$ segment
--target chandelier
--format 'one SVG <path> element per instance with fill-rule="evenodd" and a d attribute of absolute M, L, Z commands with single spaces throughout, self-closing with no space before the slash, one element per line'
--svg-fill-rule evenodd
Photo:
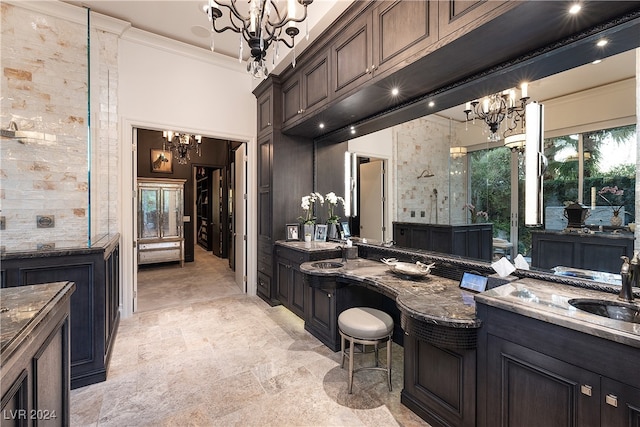
<path fill-rule="evenodd" d="M 498 130 L 504 120 L 506 129 L 502 135 L 505 139 L 505 145 L 510 148 L 520 148 L 524 145 L 525 123 L 525 108 L 529 100 L 527 88 L 527 83 L 523 83 L 520 88 L 521 92 L 520 100 L 516 100 L 516 93 L 514 89 L 506 90 L 500 93 L 493 94 L 486 97 L 481 101 L 477 100 L 466 103 L 464 112 L 466 116 L 466 121 L 475 121 L 477 119 L 484 121 L 489 128 L 490 132 L 489 140 L 494 142 L 500 140 Z"/>
<path fill-rule="evenodd" d="M 293 51 L 292 67 L 295 67 L 295 36 L 300 33 L 295 23 L 301 23 L 307 19 L 307 7 L 314 0 L 287 0 L 287 14 L 285 15 L 280 12 L 274 0 L 248 0 L 249 6 L 248 16 L 243 15 L 237 8 L 237 0 L 230 0 L 226 2 L 209 0 L 208 4 L 202 7 L 212 25 L 212 30 L 217 33 L 222 33 L 228 30 L 240 34 L 239 61 L 242 61 L 244 39 L 250 48 L 251 56 L 247 65 L 247 71 L 255 78 L 266 78 L 269 73 L 266 62 L 267 50 L 271 44 L 276 44 L 272 65 L 275 65 L 275 60 L 278 56 L 278 42 L 282 42 Z M 228 10 L 228 23 L 220 29 L 216 25 L 216 21 L 223 16 L 222 7 Z M 295 1 L 304 7 L 304 15 L 300 18 L 296 18 Z M 291 39 L 290 43 L 282 37 L 282 31 L 285 26 L 285 32 Z M 211 50 L 214 50 L 213 32 L 212 31 Z M 308 22 L 307 24 L 307 39 L 308 37 Z"/>
<path fill-rule="evenodd" d="M 175 133 L 172 131 L 163 131 L 163 138 L 166 138 L 163 142 L 163 150 L 168 149 L 173 151 L 175 157 L 178 161 L 179 164 L 187 164 L 190 159 L 190 152 L 194 150 L 199 157 L 201 154 L 201 149 L 202 135 L 193 135 L 181 133 Z"/>

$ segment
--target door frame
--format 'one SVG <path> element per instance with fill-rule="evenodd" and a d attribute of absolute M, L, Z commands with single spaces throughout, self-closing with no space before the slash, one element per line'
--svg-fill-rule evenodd
<path fill-rule="evenodd" d="M 137 160 L 137 146 L 134 136 L 136 127 L 160 131 L 167 128 L 181 129 L 186 132 L 205 135 L 213 138 L 230 140 L 246 143 L 247 166 L 245 175 L 247 190 L 246 231 L 247 235 L 246 266 L 247 280 L 246 293 L 250 295 L 256 295 L 257 281 L 257 195 L 255 190 L 257 186 L 257 144 L 255 135 L 247 135 L 222 133 L 214 129 L 191 129 L 180 124 L 152 122 L 124 117 L 120 117 L 120 173 L 118 177 L 119 201 L 117 210 L 120 234 L 121 261 L 120 276 L 120 310 L 122 319 L 131 316 L 137 308 L 137 250 L 134 246 L 136 239 L 136 228 L 137 208 L 135 208 L 137 199 L 136 191 L 137 185 Z"/>

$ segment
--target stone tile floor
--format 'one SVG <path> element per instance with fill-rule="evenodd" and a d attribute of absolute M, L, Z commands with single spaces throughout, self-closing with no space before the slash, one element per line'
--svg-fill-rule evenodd
<path fill-rule="evenodd" d="M 392 377 L 393 393 L 387 390 L 384 372 L 364 371 L 355 374 L 352 396 L 347 393 L 347 372 L 339 367 L 340 355 L 333 352 L 304 330 L 303 321 L 282 306 L 271 307 L 259 298 L 244 295 L 236 285 L 227 260 L 218 258 L 196 247 L 196 262 L 186 263 L 184 269 L 175 264 L 141 268 L 138 274 L 138 311 L 131 317 L 121 320 L 114 347 L 107 381 L 71 391 L 71 426 L 424 426 L 428 425 L 400 402 L 403 365 L 402 348 L 394 344 Z M 371 362 L 371 354 L 360 357 L 362 363 Z M 381 351 L 381 361 L 385 363 L 386 352 Z"/>

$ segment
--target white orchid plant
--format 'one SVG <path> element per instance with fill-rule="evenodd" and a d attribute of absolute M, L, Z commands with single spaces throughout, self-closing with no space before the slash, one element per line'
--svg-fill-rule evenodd
<path fill-rule="evenodd" d="M 344 198 L 337 196 L 333 191 L 325 195 L 325 200 L 327 201 L 328 215 L 327 224 L 337 224 L 340 217 L 336 215 L 334 211 L 335 207 L 337 207 L 338 203 L 341 203 L 344 208 Z"/>
<path fill-rule="evenodd" d="M 316 218 L 313 214 L 315 202 L 323 206 L 324 200 L 323 196 L 319 193 L 315 192 L 311 192 L 310 194 L 302 197 L 301 202 L 301 206 L 304 212 L 305 213 L 301 216 L 297 219 L 302 223 L 308 225 L 315 224 Z"/>

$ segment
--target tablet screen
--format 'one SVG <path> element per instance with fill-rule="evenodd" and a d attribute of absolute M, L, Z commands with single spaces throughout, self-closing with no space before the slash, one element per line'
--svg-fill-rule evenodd
<path fill-rule="evenodd" d="M 483 292 L 486 290 L 487 282 L 487 277 L 481 275 L 468 272 L 465 272 L 459 284 L 460 288 L 474 292 Z"/>

